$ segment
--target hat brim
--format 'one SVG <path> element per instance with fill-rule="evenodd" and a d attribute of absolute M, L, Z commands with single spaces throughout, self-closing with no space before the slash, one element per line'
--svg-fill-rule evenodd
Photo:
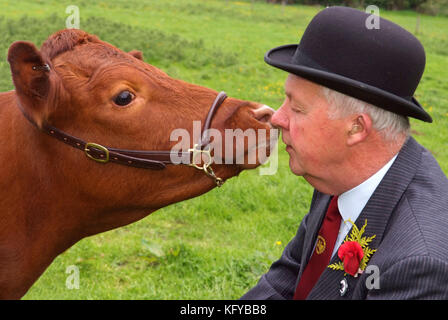
<path fill-rule="evenodd" d="M 431 117 L 423 108 L 413 96 L 410 101 L 376 87 L 333 73 L 293 63 L 293 57 L 298 47 L 297 43 L 290 45 L 285 45 L 271 49 L 265 55 L 264 59 L 266 63 L 275 67 L 304 78 L 315 83 L 319 84 L 352 97 L 356 98 L 397 114 L 411 117 L 430 123 L 433 121 Z"/>

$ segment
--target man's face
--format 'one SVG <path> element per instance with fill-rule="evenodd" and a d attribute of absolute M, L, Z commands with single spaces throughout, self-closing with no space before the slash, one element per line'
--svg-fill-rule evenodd
<path fill-rule="evenodd" d="M 320 86 L 290 73 L 285 84 L 285 91 L 286 97 L 283 104 L 274 114 L 271 120 L 272 124 L 282 129 L 282 139 L 290 156 L 289 166 L 294 174 L 302 176 L 310 182 L 317 179 L 323 181 L 329 180 L 344 160 L 347 149 L 347 120 L 343 119 L 329 120 L 328 115 L 328 103 L 322 93 Z"/>

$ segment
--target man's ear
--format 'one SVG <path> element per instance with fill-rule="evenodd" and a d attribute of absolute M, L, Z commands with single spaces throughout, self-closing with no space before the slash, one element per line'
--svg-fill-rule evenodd
<path fill-rule="evenodd" d="M 143 55 L 141 51 L 135 50 L 131 50 L 133 51 L 127 52 L 136 58 L 143 61 Z"/>
<path fill-rule="evenodd" d="M 50 68 L 35 45 L 29 42 L 20 41 L 12 43 L 8 51 L 8 55 L 7 59 L 10 65 L 13 82 L 16 90 L 16 94 L 24 111 L 40 126 L 45 116 L 46 101 L 50 90 Z"/>
<path fill-rule="evenodd" d="M 370 133 L 372 129 L 372 121 L 370 117 L 366 114 L 358 114 L 355 118 L 351 119 L 351 120 L 348 124 L 348 130 L 347 145 L 351 146 L 363 141 L 367 138 Z"/>

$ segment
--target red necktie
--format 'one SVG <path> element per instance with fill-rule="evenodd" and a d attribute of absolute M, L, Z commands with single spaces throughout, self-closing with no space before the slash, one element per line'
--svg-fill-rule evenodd
<path fill-rule="evenodd" d="M 305 300 L 324 270 L 329 264 L 340 227 L 341 220 L 341 216 L 338 209 L 337 200 L 338 196 L 334 196 L 331 201 L 326 213 L 324 220 L 318 234 L 317 242 L 313 254 L 306 267 L 297 286 L 293 299 L 296 300 Z"/>

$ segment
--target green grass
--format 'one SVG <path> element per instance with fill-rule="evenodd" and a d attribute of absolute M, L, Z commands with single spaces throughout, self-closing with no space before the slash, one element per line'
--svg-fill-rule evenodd
<path fill-rule="evenodd" d="M 198 198 L 169 206 L 132 225 L 84 239 L 58 257 L 26 295 L 24 299 L 237 299 L 256 283 L 259 278 L 280 255 L 284 247 L 294 235 L 302 217 L 307 212 L 313 189 L 302 179 L 290 174 L 287 157 L 282 144 L 279 148 L 279 171 L 273 176 L 259 176 L 257 170 L 242 173 L 239 177 L 228 181 L 224 186 Z M 264 53 L 272 47 L 289 43 L 297 43 L 306 26 L 319 9 L 315 7 L 293 6 L 284 8 L 263 3 L 188 0 L 161 1 L 114 0 L 101 2 L 77 1 L 81 16 L 81 28 L 124 50 L 138 49 L 143 51 L 145 60 L 168 72 L 171 76 L 226 92 L 231 96 L 265 103 L 277 109 L 283 99 L 283 84 L 287 74 L 263 63 Z M 422 16 L 418 37 L 424 45 L 427 53 L 427 67 L 417 93 L 418 99 L 434 118 L 433 125 L 412 121 L 416 139 L 433 152 L 445 173 L 448 172 L 448 50 L 448 18 Z M 73 1 L 0 1 L 0 29 L 3 40 L 0 44 L 0 88 L 4 91 L 13 89 L 6 57 L 8 46 L 15 40 L 30 40 L 39 46 L 51 33 L 65 27 L 65 8 Z M 415 32 L 416 16 L 413 12 L 380 12 L 383 16 L 400 24 L 411 32 Z M 80 271 L 80 288 L 72 291 L 66 288 L 66 267 L 76 265 Z"/>

